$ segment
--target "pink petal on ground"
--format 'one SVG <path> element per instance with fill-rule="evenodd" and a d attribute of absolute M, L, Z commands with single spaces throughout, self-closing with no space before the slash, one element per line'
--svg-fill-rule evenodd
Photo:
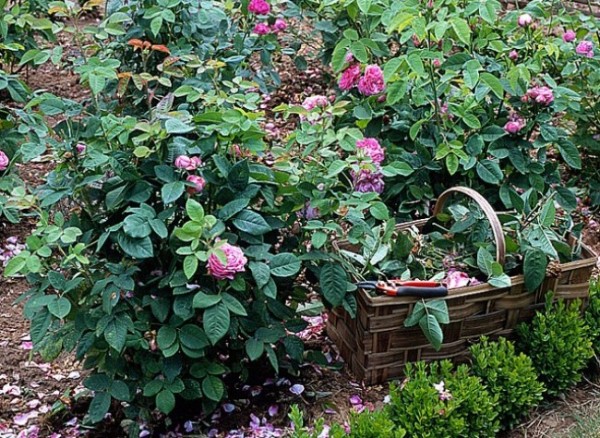
<path fill-rule="evenodd" d="M 294 384 L 294 385 L 290 387 L 290 392 L 291 392 L 296 395 L 299 395 L 303 393 L 305 389 L 305 387 L 301 384 Z"/>
<path fill-rule="evenodd" d="M 30 409 L 34 409 L 38 407 L 41 403 L 41 401 L 37 399 L 35 399 L 26 403 L 26 404 Z"/>
<path fill-rule="evenodd" d="M 1 393 L 7 395 L 20 396 L 21 394 L 21 390 L 19 386 L 9 384 L 5 384 L 0 392 Z"/>
<path fill-rule="evenodd" d="M 30 419 L 35 418 L 39 415 L 37 411 L 31 411 L 27 413 L 17 414 L 14 418 L 13 416 L 13 421 L 16 425 L 21 426 L 23 426 L 27 424 Z"/>
<path fill-rule="evenodd" d="M 360 396 L 358 395 L 352 395 L 349 400 L 352 405 L 357 405 L 362 404 L 362 400 Z"/>
<path fill-rule="evenodd" d="M 271 405 L 268 409 L 268 413 L 270 417 L 272 417 L 278 414 L 279 410 L 279 406 L 277 405 Z"/>
<path fill-rule="evenodd" d="M 79 379 L 80 377 L 80 373 L 76 371 L 74 371 L 70 373 L 69 372 L 68 379 Z"/>
<path fill-rule="evenodd" d="M 235 405 L 230 403 L 226 403 L 222 405 L 223 412 L 224 410 L 226 413 L 230 413 L 234 411 L 235 409 Z"/>
<path fill-rule="evenodd" d="M 26 342 L 22 342 L 21 347 L 22 349 L 27 350 L 31 350 L 33 347 L 33 345 L 31 341 L 24 341 Z"/>

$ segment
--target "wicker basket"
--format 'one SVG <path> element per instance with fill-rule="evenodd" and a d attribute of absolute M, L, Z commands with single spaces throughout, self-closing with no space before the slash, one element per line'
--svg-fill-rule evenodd
<path fill-rule="evenodd" d="M 530 320 L 538 309 L 544 307 L 546 291 L 554 291 L 555 297 L 569 301 L 577 299 L 587 302 L 589 295 L 589 280 L 598 257 L 583 243 L 581 259 L 561 265 L 561 275 L 557 278 L 547 277 L 535 293 L 525 290 L 523 274 L 511 277 L 511 286 L 506 288 L 493 288 L 488 284 L 452 289 L 445 299 L 449 308 L 450 324 L 443 325 L 444 341 L 439 352 L 434 349 L 418 327 L 405 328 L 404 321 L 420 298 L 404 297 L 370 296 L 365 290 L 359 290 L 357 294 L 357 315 L 354 320 L 343 308 L 337 308 L 330 312 L 326 332 L 337 345 L 343 358 L 357 378 L 368 384 L 375 384 L 402 376 L 405 363 L 420 360 L 430 361 L 445 358 L 463 361 L 468 358 L 468 347 L 482 335 L 493 337 L 510 336 L 518 323 Z M 504 256 L 504 241 L 499 220 L 488 202 L 472 189 L 458 187 L 446 191 L 440 197 L 434 209 L 434 215 L 440 212 L 446 199 L 455 192 L 463 193 L 474 199 L 481 207 L 492 224 L 497 243 L 497 260 L 502 263 Z M 428 220 L 421 220 L 399 225 L 398 229 L 402 230 L 412 226 L 422 227 Z M 570 244 L 580 243 L 573 239 Z"/>

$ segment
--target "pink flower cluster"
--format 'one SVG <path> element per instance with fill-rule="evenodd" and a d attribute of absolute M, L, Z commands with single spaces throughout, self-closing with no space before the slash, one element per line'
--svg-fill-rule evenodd
<path fill-rule="evenodd" d="M 217 255 L 213 253 L 208 257 L 207 267 L 209 274 L 220 280 L 228 279 L 233 280 L 236 273 L 243 272 L 248 261 L 241 248 L 225 243 L 219 247 L 219 250 L 223 251 L 226 257 L 226 263 L 223 264 Z"/>
<path fill-rule="evenodd" d="M 339 88 L 344 91 L 348 91 L 357 86 L 359 92 L 366 96 L 376 95 L 384 91 L 385 87 L 383 72 L 378 65 L 367 65 L 361 77 L 361 65 L 353 63 L 342 73 L 338 83 Z M 347 55 L 347 59 L 354 59 L 349 57 Z"/>
<path fill-rule="evenodd" d="M 362 168 L 357 172 L 351 170 L 352 182 L 355 191 L 363 193 L 367 193 L 374 192 L 380 194 L 383 192 L 385 183 L 384 182 L 382 172 L 377 165 L 376 170 Z"/>
<path fill-rule="evenodd" d="M 287 23 L 284 19 L 278 18 L 271 27 L 268 23 L 257 23 L 253 29 L 253 33 L 260 35 L 265 35 L 271 33 L 278 33 L 287 29 Z"/>
<path fill-rule="evenodd" d="M 522 102 L 527 103 L 529 102 L 543 106 L 549 106 L 553 102 L 554 98 L 552 89 L 545 86 L 534 86 L 527 91 L 525 95 L 521 97 Z"/>
<path fill-rule="evenodd" d="M 198 169 L 202 164 L 202 160 L 198 157 L 190 157 L 186 155 L 181 155 L 176 158 L 175 163 L 175 167 L 186 170 L 191 171 Z"/>
<path fill-rule="evenodd" d="M 366 156 L 371 158 L 372 162 L 378 165 L 382 163 L 385 157 L 385 152 L 378 141 L 374 138 L 364 138 L 356 142 L 356 146 L 359 151 L 362 151 Z"/>
<path fill-rule="evenodd" d="M 582 41 L 577 45 L 576 49 L 576 53 L 580 55 L 586 56 L 588 58 L 593 58 L 594 56 L 594 47 L 592 42 L 590 41 Z"/>
<path fill-rule="evenodd" d="M 6 242 L 3 247 L 0 247 L 0 261 L 4 267 L 7 265 L 10 259 L 17 255 L 25 249 L 25 245 L 19 243 L 18 238 L 19 237 L 13 236 L 6 238 Z"/>
<path fill-rule="evenodd" d="M 439 394 L 439 397 L 441 401 L 451 400 L 452 398 L 452 394 L 448 391 L 445 389 L 445 385 L 444 381 L 439 382 L 441 383 L 435 384 L 433 385 L 436 390 Z"/>
<path fill-rule="evenodd" d="M 329 103 L 328 97 L 321 95 L 313 95 L 315 96 L 310 96 L 305 99 L 302 104 L 302 107 L 308 111 L 310 111 L 317 107 L 325 108 Z"/>
<path fill-rule="evenodd" d="M 511 113 L 506 124 L 505 123 L 504 129 L 507 133 L 512 134 L 517 134 L 522 129 L 526 126 L 526 122 L 521 116 L 516 113 Z"/>
<path fill-rule="evenodd" d="M 248 5 L 248 11 L 255 14 L 260 15 L 268 15 L 271 9 L 270 4 L 264 0 L 251 0 Z"/>
<path fill-rule="evenodd" d="M 446 278 L 442 282 L 448 289 L 452 289 L 480 284 L 480 281 L 473 277 L 469 277 L 469 275 L 465 272 L 454 269 L 450 269 L 447 273 Z"/>
<path fill-rule="evenodd" d="M 6 154 L 2 151 L 0 151 L 0 171 L 3 171 L 7 169 L 10 162 L 10 160 Z"/>

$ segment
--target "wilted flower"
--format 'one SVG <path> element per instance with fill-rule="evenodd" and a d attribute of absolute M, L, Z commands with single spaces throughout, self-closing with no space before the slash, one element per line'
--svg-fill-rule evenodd
<path fill-rule="evenodd" d="M 7 169 L 10 162 L 10 161 L 7 155 L 2 151 L 0 151 L 0 171 L 3 171 Z"/>
<path fill-rule="evenodd" d="M 326 96 L 320 95 L 314 95 L 316 96 L 311 96 L 306 98 L 302 104 L 302 107 L 309 111 L 310 111 L 317 107 L 322 107 L 322 108 L 326 107 L 329 103 L 329 101 Z"/>
<path fill-rule="evenodd" d="M 460 270 L 450 269 L 447 274 L 446 277 L 442 282 L 448 289 L 458 288 L 476 284 L 475 282 L 479 283 L 475 278 L 471 278 L 466 272 L 458 271 Z"/>
<path fill-rule="evenodd" d="M 193 186 L 192 187 L 188 187 L 188 193 L 193 194 L 199 193 L 202 192 L 206 184 L 206 182 L 204 178 L 200 176 L 194 175 L 190 175 L 185 179 L 189 182 L 193 184 Z"/>
<path fill-rule="evenodd" d="M 585 56 L 589 58 L 593 58 L 594 54 L 594 50 L 593 43 L 590 41 L 582 41 L 577 45 L 576 49 L 576 53 Z"/>
<path fill-rule="evenodd" d="M 268 409 L 268 415 L 271 417 L 275 416 L 278 414 L 279 410 L 279 406 L 277 405 L 270 405 Z"/>
<path fill-rule="evenodd" d="M 75 148 L 77 152 L 77 153 L 81 155 L 85 153 L 87 147 L 85 143 L 78 143 Z"/>
<path fill-rule="evenodd" d="M 373 171 L 369 169 L 362 168 L 357 172 L 351 170 L 351 175 L 353 179 L 353 186 L 355 191 L 363 193 L 375 192 L 381 194 L 384 189 L 383 175 L 379 169 Z"/>
<path fill-rule="evenodd" d="M 303 393 L 305 389 L 305 387 L 301 384 L 295 384 L 289 388 L 290 392 L 291 392 L 296 395 L 299 395 Z"/>
<path fill-rule="evenodd" d="M 365 69 L 365 71 L 363 75 L 360 79 L 358 83 L 358 88 L 360 93 L 366 96 L 374 95 L 382 92 L 385 88 L 385 84 L 382 69 L 377 65 L 368 65 Z"/>
<path fill-rule="evenodd" d="M 548 106 L 554 101 L 553 91 L 549 88 L 545 86 L 534 86 L 528 90 L 521 100 L 524 102 L 531 102 L 536 103 L 544 106 Z"/>
<path fill-rule="evenodd" d="M 270 11 L 270 5 L 264 0 L 251 0 L 248 6 L 248 11 L 259 15 L 265 15 L 269 13 Z"/>
<path fill-rule="evenodd" d="M 572 30 L 567 30 L 563 35 L 562 37 L 564 42 L 573 42 L 576 38 L 576 33 Z"/>
<path fill-rule="evenodd" d="M 259 35 L 264 35 L 268 34 L 272 31 L 271 30 L 268 24 L 264 23 L 257 23 L 253 29 L 253 32 Z"/>
<path fill-rule="evenodd" d="M 213 253 L 209 256 L 207 264 L 208 273 L 214 277 L 220 280 L 228 279 L 233 280 L 236 273 L 244 272 L 247 260 L 241 248 L 225 243 L 218 248 L 225 254 L 226 262 L 224 266 L 217 255 Z"/>
<path fill-rule="evenodd" d="M 532 16 L 526 13 L 519 16 L 517 22 L 520 27 L 528 27 L 533 21 Z"/>
<path fill-rule="evenodd" d="M 365 138 L 356 141 L 356 147 L 363 152 L 366 156 L 370 157 L 374 164 L 379 164 L 384 161 L 385 155 L 384 150 L 379 143 L 376 138 Z"/>
<path fill-rule="evenodd" d="M 280 18 L 278 18 L 272 26 L 272 29 L 275 33 L 283 31 L 287 29 L 287 24 L 285 20 Z"/>
<path fill-rule="evenodd" d="M 320 212 L 318 208 L 312 207 L 310 201 L 307 201 L 304 206 L 301 210 L 297 212 L 297 216 L 301 218 L 303 218 L 307 220 L 312 220 L 317 218 L 320 217 Z"/>
<path fill-rule="evenodd" d="M 361 71 L 359 64 L 353 64 L 348 67 L 342 74 L 339 80 L 338 85 L 341 90 L 346 91 L 350 90 L 357 85 L 360 79 Z"/>
<path fill-rule="evenodd" d="M 519 56 L 517 50 L 513 49 L 509 54 L 509 58 L 514 61 L 516 61 L 517 60 Z"/>
<path fill-rule="evenodd" d="M 345 57 L 345 61 L 346 63 L 350 63 L 354 62 L 354 57 L 352 53 L 350 51 L 346 53 Z"/>
<path fill-rule="evenodd" d="M 433 385 L 436 390 L 439 394 L 439 398 L 443 401 L 452 399 L 452 395 L 449 391 L 445 390 L 445 385 L 444 381 L 439 382 L 441 383 L 435 384 Z"/>
<path fill-rule="evenodd" d="M 507 133 L 512 134 L 516 134 L 523 129 L 526 125 L 525 120 L 516 113 L 512 113 L 509 117 L 508 122 L 505 124 L 504 129 Z"/>

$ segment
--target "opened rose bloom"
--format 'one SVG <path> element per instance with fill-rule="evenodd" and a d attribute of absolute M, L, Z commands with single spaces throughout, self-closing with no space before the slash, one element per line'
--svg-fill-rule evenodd
<path fill-rule="evenodd" d="M 207 267 L 209 274 L 220 280 L 228 279 L 233 280 L 236 273 L 244 272 L 247 260 L 241 248 L 226 243 L 217 248 L 225 254 L 226 262 L 224 265 L 216 254 L 212 253 L 208 258 Z"/>
<path fill-rule="evenodd" d="M 517 21 L 519 26 L 522 27 L 528 27 L 533 21 L 531 15 L 527 14 L 523 14 L 519 16 Z"/>
<path fill-rule="evenodd" d="M 3 171 L 7 169 L 10 161 L 7 155 L 2 151 L 0 151 L 0 171 Z"/>
<path fill-rule="evenodd" d="M 375 171 L 363 168 L 356 172 L 351 170 L 351 175 L 353 179 L 352 183 L 355 191 L 363 193 L 367 193 L 374 192 L 380 194 L 383 192 L 385 184 L 383 179 L 383 175 L 378 167 Z"/>
<path fill-rule="evenodd" d="M 563 38 L 562 36 L 564 42 L 573 42 L 576 38 L 576 33 L 572 30 L 568 30 L 563 34 Z"/>
<path fill-rule="evenodd" d="M 278 32 L 286 30 L 287 26 L 287 24 L 285 20 L 280 18 L 278 18 L 272 26 L 272 30 L 277 33 Z"/>
<path fill-rule="evenodd" d="M 593 58 L 594 54 L 593 42 L 589 41 L 582 41 L 577 45 L 576 49 L 576 53 L 582 55 L 583 55 L 589 58 Z"/>
<path fill-rule="evenodd" d="M 525 93 L 527 94 L 523 96 L 521 100 L 525 102 L 537 103 L 543 106 L 548 106 L 554 101 L 553 90 L 545 86 L 534 86 Z"/>
<path fill-rule="evenodd" d="M 358 85 L 359 92 L 364 95 L 367 96 L 378 94 L 382 92 L 385 88 L 385 84 L 384 79 L 383 72 L 379 66 L 375 65 L 368 65 L 365 70 L 364 74 L 360 79 Z"/>
<path fill-rule="evenodd" d="M 190 157 L 186 155 L 181 155 L 176 158 L 175 162 L 175 166 L 180 169 L 184 169 L 190 171 L 196 170 L 201 165 L 201 161 L 199 157 Z"/>
<path fill-rule="evenodd" d="M 361 69 L 359 64 L 353 64 L 348 67 L 342 74 L 338 83 L 339 88 L 343 91 L 347 91 L 355 87 L 359 83 L 361 73 Z"/>
<path fill-rule="evenodd" d="M 260 23 L 256 24 L 253 30 L 253 32 L 259 35 L 264 35 L 268 34 L 272 31 L 271 30 L 268 24 L 264 23 Z"/>
<path fill-rule="evenodd" d="M 265 15 L 269 13 L 270 11 L 270 5 L 264 0 L 251 0 L 248 6 L 248 11 L 259 15 Z"/>
<path fill-rule="evenodd" d="M 374 164 L 379 164 L 384 161 L 385 156 L 385 152 L 379 143 L 376 138 L 364 138 L 356 142 L 356 147 L 372 160 Z"/>
<path fill-rule="evenodd" d="M 310 111 L 317 107 L 321 107 L 322 108 L 326 107 L 329 103 L 329 101 L 326 96 L 320 95 L 316 95 L 314 96 L 310 96 L 305 99 L 302 104 L 302 107 L 308 111 Z"/>

